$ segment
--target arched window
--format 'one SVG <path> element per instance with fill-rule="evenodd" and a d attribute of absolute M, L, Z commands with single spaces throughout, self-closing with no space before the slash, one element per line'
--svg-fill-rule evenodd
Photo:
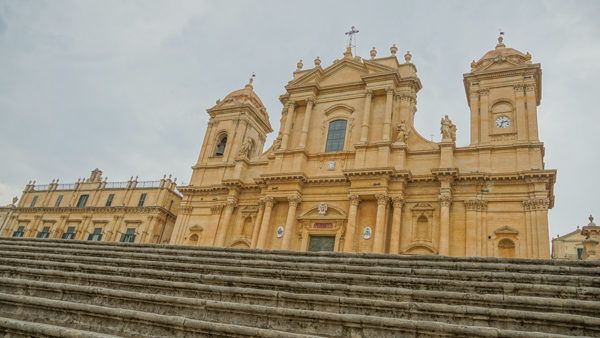
<path fill-rule="evenodd" d="M 214 156 L 223 156 L 225 151 L 225 149 L 227 142 L 227 134 L 223 134 L 219 136 L 217 144 L 215 148 Z"/>
<path fill-rule="evenodd" d="M 333 120 L 329 125 L 326 145 L 325 152 L 333 152 L 342 151 L 344 148 L 344 144 L 346 131 L 347 121 L 345 120 Z"/>

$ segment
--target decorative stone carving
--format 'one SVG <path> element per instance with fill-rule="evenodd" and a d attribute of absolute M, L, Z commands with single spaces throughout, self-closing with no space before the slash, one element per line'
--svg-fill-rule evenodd
<path fill-rule="evenodd" d="M 264 202 L 266 207 L 273 207 L 274 203 L 274 198 L 271 196 L 268 196 L 264 197 Z"/>
<path fill-rule="evenodd" d="M 372 60 L 376 58 L 377 52 L 376 48 L 374 47 L 373 46 L 370 52 L 370 56 Z"/>
<path fill-rule="evenodd" d="M 392 203 L 394 208 L 401 208 L 404 203 L 404 200 L 403 196 L 396 196 L 392 197 Z"/>
<path fill-rule="evenodd" d="M 396 56 L 398 49 L 394 43 L 390 48 L 390 52 L 392 56 Z"/>
<path fill-rule="evenodd" d="M 273 151 L 276 151 L 280 149 L 281 147 L 282 137 L 280 134 L 274 141 L 272 147 Z"/>
<path fill-rule="evenodd" d="M 225 205 L 222 203 L 218 203 L 220 204 L 216 204 L 210 207 L 211 211 L 211 212 L 213 215 L 220 214 Z"/>
<path fill-rule="evenodd" d="M 290 205 L 290 206 L 297 207 L 297 206 L 301 201 L 301 197 L 298 195 L 292 195 L 288 196 L 288 201 Z"/>
<path fill-rule="evenodd" d="M 472 199 L 470 200 L 466 200 L 464 201 L 465 207 L 467 211 L 482 211 L 486 209 L 487 209 L 487 202 L 486 200 L 476 199 Z"/>
<path fill-rule="evenodd" d="M 319 210 L 319 214 L 323 216 L 326 215 L 328 207 L 327 203 L 323 202 L 322 201 L 319 205 L 318 210 Z"/>
<path fill-rule="evenodd" d="M 243 143 L 238 153 L 238 156 L 248 157 L 251 156 L 251 152 L 254 147 L 254 142 L 251 138 L 247 138 Z"/>
<path fill-rule="evenodd" d="M 448 193 L 442 193 L 438 196 L 441 206 L 444 207 L 450 207 L 452 200 L 452 196 Z"/>

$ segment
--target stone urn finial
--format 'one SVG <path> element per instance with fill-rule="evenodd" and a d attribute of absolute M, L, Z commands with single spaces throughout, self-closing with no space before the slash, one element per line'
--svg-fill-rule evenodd
<path fill-rule="evenodd" d="M 318 55 L 314 61 L 315 68 L 316 67 L 320 67 L 321 63 L 320 57 Z"/>
<path fill-rule="evenodd" d="M 394 56 L 395 56 L 398 50 L 398 47 L 397 49 L 396 44 L 393 44 L 390 48 L 391 55 Z"/>
<path fill-rule="evenodd" d="M 297 69 L 295 70 L 300 71 L 303 67 L 303 62 L 301 58 L 297 64 Z"/>
<path fill-rule="evenodd" d="M 407 51 L 405 55 L 404 54 L 405 63 L 411 63 L 412 58 L 412 54 L 409 52 L 411 51 Z"/>
<path fill-rule="evenodd" d="M 371 51 L 370 52 L 371 59 L 375 59 L 376 55 L 377 55 L 377 51 L 375 47 L 372 47 Z"/>

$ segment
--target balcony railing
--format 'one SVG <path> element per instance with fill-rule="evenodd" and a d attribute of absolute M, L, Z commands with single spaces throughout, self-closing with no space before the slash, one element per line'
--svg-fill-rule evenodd
<path fill-rule="evenodd" d="M 136 185 L 137 188 L 155 188 L 160 187 L 161 180 L 156 180 L 154 181 L 138 181 Z"/>
<path fill-rule="evenodd" d="M 74 183 L 70 183 L 68 184 L 58 184 L 56 190 L 73 190 L 75 189 L 75 185 Z"/>
<path fill-rule="evenodd" d="M 123 182 L 107 182 L 105 186 L 106 189 L 112 189 L 127 188 L 127 186 L 129 182 L 125 181 L 121 181 Z"/>
<path fill-rule="evenodd" d="M 49 184 L 46 184 L 42 185 L 35 185 L 34 188 L 35 191 L 42 191 L 49 190 L 50 185 Z"/>

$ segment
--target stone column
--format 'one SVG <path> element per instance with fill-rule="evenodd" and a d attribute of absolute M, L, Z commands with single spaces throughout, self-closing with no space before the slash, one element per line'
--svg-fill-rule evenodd
<path fill-rule="evenodd" d="M 256 248 L 260 249 L 264 249 L 265 247 L 269 228 L 270 218 L 272 210 L 274 203 L 274 198 L 268 195 L 265 199 L 265 208 L 262 219 L 260 227 L 258 239 L 256 244 Z"/>
<path fill-rule="evenodd" d="M 263 216 L 265 208 L 265 203 L 264 198 L 261 198 L 258 204 L 259 208 L 255 222 L 253 226 L 253 229 L 251 237 L 251 248 L 255 248 L 258 240 L 258 235 Z"/>
<path fill-rule="evenodd" d="M 535 88 L 534 84 L 530 84 L 525 87 L 527 104 L 527 117 L 529 125 L 529 139 L 531 140 L 538 141 L 538 133 L 537 110 L 537 104 Z"/>
<path fill-rule="evenodd" d="M 464 202 L 466 211 L 465 224 L 465 256 L 470 257 L 477 256 L 477 235 L 480 231 L 478 230 L 479 224 L 477 224 L 477 214 L 478 200 L 468 200 Z"/>
<path fill-rule="evenodd" d="M 515 95 L 516 107 L 516 120 L 517 138 L 519 141 L 526 140 L 528 136 L 527 133 L 528 126 L 527 125 L 526 107 L 524 91 L 524 86 L 521 84 L 517 84 L 513 86 Z"/>
<path fill-rule="evenodd" d="M 295 109 L 295 102 L 293 101 L 289 101 L 288 104 L 288 109 L 284 128 L 282 134 L 281 150 L 285 150 L 288 149 L 288 145 L 291 128 L 293 122 Z"/>
<path fill-rule="evenodd" d="M 299 148 L 303 149 L 306 147 L 306 143 L 309 129 L 312 110 L 314 103 L 314 99 L 310 98 L 307 101 L 306 111 L 305 111 L 303 123 L 301 136 L 299 144 Z"/>
<path fill-rule="evenodd" d="M 370 120 L 370 115 L 372 95 L 372 91 L 368 90 L 365 97 L 364 110 L 363 120 L 361 128 L 361 133 L 360 142 L 363 143 L 367 143 L 368 141 L 369 128 Z"/>
<path fill-rule="evenodd" d="M 391 137 L 391 125 L 393 106 L 394 94 L 394 90 L 389 87 L 386 91 L 387 96 L 386 99 L 385 113 L 383 125 L 383 132 L 382 141 L 389 141 Z"/>
<path fill-rule="evenodd" d="M 217 237 L 215 241 L 215 246 L 221 246 L 221 247 L 225 246 L 225 241 L 228 229 L 232 214 L 234 210 L 237 205 L 237 198 L 233 196 L 228 196 L 227 201 L 222 219 L 218 229 L 218 233 Z"/>
<path fill-rule="evenodd" d="M 376 197 L 378 206 L 377 207 L 376 221 L 374 237 L 373 250 L 374 253 L 383 253 L 385 244 L 385 235 L 386 231 L 385 226 L 387 206 L 389 199 L 388 195 L 382 194 L 378 194 Z"/>
<path fill-rule="evenodd" d="M 481 127 L 480 131 L 481 143 L 489 142 L 489 114 L 488 99 L 489 89 L 483 89 L 479 91 L 480 97 L 480 119 Z"/>
<path fill-rule="evenodd" d="M 297 207 L 301 200 L 300 195 L 292 195 L 288 196 L 288 200 L 289 204 L 287 216 L 285 225 L 284 230 L 284 236 L 283 234 L 281 249 L 284 250 L 289 250 L 290 244 L 293 237 L 293 231 L 294 225 L 296 221 L 296 213 Z"/>
<path fill-rule="evenodd" d="M 528 258 L 534 258 L 533 252 L 532 237 L 532 225 L 530 213 L 531 213 L 530 209 L 530 202 L 526 200 L 522 202 L 523 207 L 524 211 L 525 227 L 525 238 L 521 243 L 526 246 L 527 255 L 525 256 Z"/>
<path fill-rule="evenodd" d="M 354 245 L 354 238 L 356 230 L 356 219 L 358 208 L 359 202 L 360 204 L 360 199 L 358 195 L 349 195 L 350 205 L 348 215 L 348 219 L 346 227 L 344 246 L 344 252 L 355 252 Z"/>
<path fill-rule="evenodd" d="M 536 215 L 538 231 L 538 246 L 539 250 L 538 257 L 544 259 L 550 259 L 549 244 L 548 221 L 548 217 L 547 212 L 549 205 L 549 201 L 546 197 L 542 199 L 535 199 L 536 209 Z"/>
<path fill-rule="evenodd" d="M 449 254 L 450 218 L 449 220 L 450 211 L 450 207 L 452 199 L 450 193 L 444 192 L 439 195 L 440 203 L 440 220 L 439 243 L 439 254 L 444 256 L 448 256 Z"/>
<path fill-rule="evenodd" d="M 480 142 L 479 129 L 479 96 L 478 92 L 471 92 L 470 102 L 471 116 L 471 130 L 470 128 L 471 136 L 471 145 L 477 144 Z"/>
<path fill-rule="evenodd" d="M 389 253 L 394 254 L 398 254 L 400 248 L 402 221 L 402 216 L 403 196 L 396 196 L 392 198 L 393 209 L 392 220 L 392 225 L 390 243 L 390 248 Z"/>

